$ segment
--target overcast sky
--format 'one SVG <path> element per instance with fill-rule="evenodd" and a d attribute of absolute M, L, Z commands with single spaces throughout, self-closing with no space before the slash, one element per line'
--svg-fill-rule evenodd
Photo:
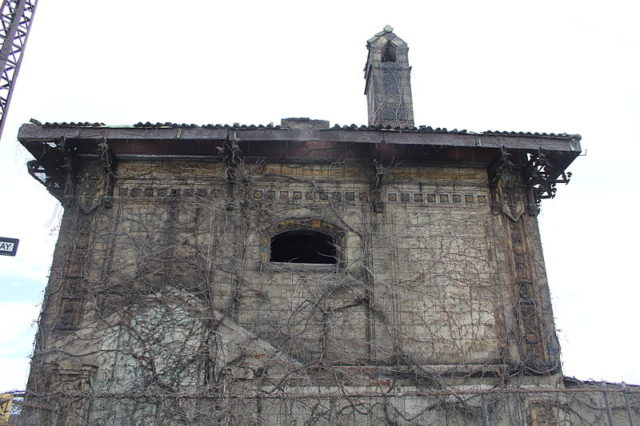
<path fill-rule="evenodd" d="M 0 391 L 24 389 L 38 311 L 46 281 L 61 210 L 53 198 L 26 173 L 29 156 L 16 142 L 17 127 L 32 117 L 42 121 L 97 121 L 112 125 L 157 122 L 276 124 L 284 117 L 305 116 L 341 124 L 367 124 L 363 72 L 366 55 L 365 41 L 389 23 L 409 45 L 416 124 L 480 131 L 505 130 L 580 133 L 585 154 L 572 164 L 573 182 L 559 188 L 556 199 L 543 201 L 540 223 L 556 321 L 563 351 L 564 373 L 577 378 L 640 383 L 638 313 L 640 290 L 638 259 L 640 190 L 636 173 L 640 151 L 640 28 L 636 1 L 539 1 L 535 2 L 491 1 L 410 2 L 406 1 L 264 1 L 66 0 L 40 1 L 0 147 L 0 236 L 21 238 L 17 257 L 0 257 L 0 310 L 3 329 L 0 335 Z"/>

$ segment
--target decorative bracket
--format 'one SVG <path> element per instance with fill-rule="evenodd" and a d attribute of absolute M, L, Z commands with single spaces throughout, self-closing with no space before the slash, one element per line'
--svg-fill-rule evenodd
<path fill-rule="evenodd" d="M 541 149 L 535 154 L 529 154 L 529 160 L 523 171 L 523 175 L 525 178 L 525 183 L 531 190 L 532 196 L 536 204 L 540 204 L 542 199 L 549 199 L 555 197 L 557 190 L 556 186 L 558 183 L 569 184 L 572 175 L 571 172 L 565 172 L 564 170 L 557 172 L 553 164 L 547 157 L 545 153 Z"/>
<path fill-rule="evenodd" d="M 529 216 L 536 216 L 539 212 L 539 205 L 542 199 L 553 198 L 557 192 L 556 184 L 561 183 L 568 184 L 572 174 L 563 170 L 559 171 L 557 166 L 548 158 L 546 153 L 541 149 L 536 152 L 526 152 L 519 155 L 502 147 L 499 154 L 488 168 L 489 184 L 492 189 L 492 210 L 494 214 L 504 213 L 515 222 L 525 210 Z"/>
<path fill-rule="evenodd" d="M 74 175 L 77 165 L 76 147 L 74 143 L 70 143 L 63 136 L 59 139 L 47 142 L 42 145 L 42 153 L 38 160 L 32 160 L 27 163 L 28 172 L 32 177 L 38 181 L 59 201 L 65 206 L 69 206 L 73 203 L 74 181 Z"/>

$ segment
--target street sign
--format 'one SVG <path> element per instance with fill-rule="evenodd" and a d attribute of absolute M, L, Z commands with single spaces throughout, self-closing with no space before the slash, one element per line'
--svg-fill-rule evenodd
<path fill-rule="evenodd" d="M 9 256 L 15 256 L 18 248 L 19 239 L 0 237 L 0 255 Z"/>

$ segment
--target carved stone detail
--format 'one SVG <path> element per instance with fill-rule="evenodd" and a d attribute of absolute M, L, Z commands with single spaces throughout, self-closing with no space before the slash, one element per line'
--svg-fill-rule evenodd
<path fill-rule="evenodd" d="M 83 213 L 88 214 L 94 210 L 102 204 L 107 190 L 108 178 L 100 163 L 96 162 L 92 163 L 86 163 L 83 175 L 78 183 L 78 190 L 77 194 L 78 204 Z"/>
<path fill-rule="evenodd" d="M 512 248 L 516 290 L 516 316 L 521 335 L 519 341 L 522 362 L 529 367 L 537 369 L 541 366 L 546 364 L 544 331 L 541 323 L 538 302 L 533 279 L 532 271 L 525 241 L 524 226 L 524 220 L 522 216 L 518 221 L 508 220 Z"/>
<path fill-rule="evenodd" d="M 526 210 L 526 200 L 523 193 L 520 177 L 515 173 L 504 173 L 498 183 L 496 189 L 497 197 L 501 212 L 505 214 L 510 219 L 515 222 L 519 220 Z"/>

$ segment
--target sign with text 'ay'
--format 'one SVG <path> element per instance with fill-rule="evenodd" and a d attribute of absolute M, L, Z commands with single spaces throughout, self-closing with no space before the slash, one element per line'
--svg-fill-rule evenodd
<path fill-rule="evenodd" d="M 0 255 L 11 256 L 15 256 L 17 251 L 19 240 L 11 238 L 0 237 Z"/>

